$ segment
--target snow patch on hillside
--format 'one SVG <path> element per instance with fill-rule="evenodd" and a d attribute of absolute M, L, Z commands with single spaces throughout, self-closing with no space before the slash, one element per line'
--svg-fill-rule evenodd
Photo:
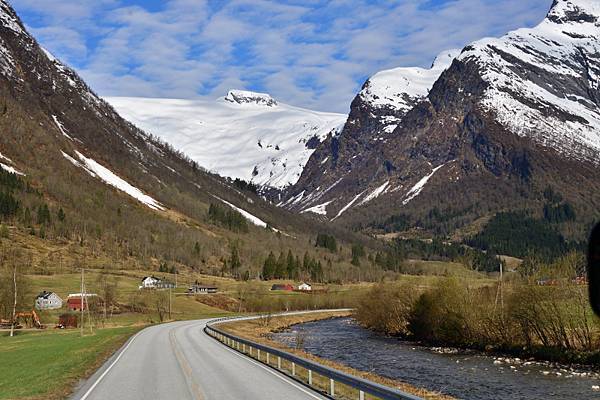
<path fill-rule="evenodd" d="M 230 207 L 238 212 L 246 219 L 253 224 L 257 226 L 265 228 L 267 227 L 267 223 L 259 218 L 250 213 L 245 210 L 240 208 L 225 200 L 220 198 L 221 197 L 213 196 L 215 197 Z"/>
<path fill-rule="evenodd" d="M 121 115 L 142 129 L 158 136 L 186 154 L 205 168 L 227 177 L 244 179 L 261 186 L 280 188 L 296 183 L 315 147 L 314 143 L 320 143 L 328 134 L 341 128 L 346 118 L 343 114 L 317 112 L 279 103 L 275 106 L 258 105 L 251 102 L 245 104 L 223 98 L 216 100 L 186 100 L 112 97 L 107 99 Z M 239 101 L 242 91 L 230 91 L 228 98 L 234 92 Z M 255 98 L 258 94 L 248 91 L 245 98 Z"/>
<path fill-rule="evenodd" d="M 301 213 L 305 213 L 309 212 L 321 215 L 327 215 L 326 207 L 331 203 L 333 202 L 333 200 L 306 209 L 302 211 L 301 212 Z"/>
<path fill-rule="evenodd" d="M 0 168 L 10 173 L 17 174 L 15 175 L 25 176 L 25 174 L 19 171 L 13 167 L 3 163 L 0 163 Z"/>
<path fill-rule="evenodd" d="M 366 204 L 367 203 L 385 193 L 388 189 L 390 182 L 389 180 L 377 188 L 363 199 L 359 204 L 360 205 Z"/>
<path fill-rule="evenodd" d="M 408 192 L 405 199 L 403 200 L 402 204 L 405 205 L 407 204 L 421 193 L 423 189 L 431 177 L 441 168 L 447 164 L 443 164 L 435 168 L 434 168 L 432 172 L 424 177 L 415 184 Z"/>
<path fill-rule="evenodd" d="M 130 184 L 105 167 L 101 165 L 92 159 L 86 157 L 78 151 L 74 151 L 79 159 L 78 161 L 64 152 L 61 151 L 63 156 L 73 164 L 78 167 L 82 168 L 92 176 L 97 178 L 134 198 L 143 204 L 154 210 L 166 210 L 158 201 L 145 194 L 139 189 Z"/>
<path fill-rule="evenodd" d="M 68 134 L 67 133 L 63 125 L 58 119 L 55 115 L 52 115 L 52 119 L 53 119 L 56 125 L 62 134 L 70 140 L 73 140 L 71 136 Z"/>
<path fill-rule="evenodd" d="M 354 205 L 355 202 L 364 194 L 366 190 L 356 195 L 349 203 L 345 205 L 331 221 L 333 221 L 340 217 L 341 215 Z"/>

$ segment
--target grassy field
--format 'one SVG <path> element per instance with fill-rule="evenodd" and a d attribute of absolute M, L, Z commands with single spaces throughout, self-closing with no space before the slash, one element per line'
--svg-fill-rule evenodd
<path fill-rule="evenodd" d="M 144 326 L 136 326 L 102 329 L 96 330 L 94 334 L 80 337 L 78 330 L 62 331 L 28 331 L 18 332 L 16 337 L 10 338 L 6 332 L 0 334 L 0 351 L 2 358 L 0 365 L 0 399 L 28 398 L 33 399 L 53 399 L 64 398 L 80 378 L 90 375 L 116 350 L 133 334 Z"/>

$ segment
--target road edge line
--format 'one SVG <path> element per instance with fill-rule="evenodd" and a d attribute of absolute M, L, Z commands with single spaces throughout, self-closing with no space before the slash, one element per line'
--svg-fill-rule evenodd
<path fill-rule="evenodd" d="M 128 342 L 113 361 L 106 369 L 96 380 L 84 394 L 78 400 L 86 400 L 87 398 L 95 388 L 102 380 L 119 360 L 129 347 L 134 341 L 145 329 L 143 329 L 135 334 Z"/>

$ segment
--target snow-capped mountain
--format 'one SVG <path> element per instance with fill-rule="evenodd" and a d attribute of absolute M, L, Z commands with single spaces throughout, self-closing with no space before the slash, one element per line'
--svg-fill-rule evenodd
<path fill-rule="evenodd" d="M 444 70 L 450 66 L 455 57 L 460 54 L 460 49 L 453 49 L 442 52 L 438 55 L 429 69 L 417 67 L 402 67 L 378 72 L 367 80 L 358 94 L 358 98 L 373 111 L 381 130 L 391 133 L 396 127 L 404 114 L 414 107 L 417 103 L 427 96 L 428 92 Z"/>
<path fill-rule="evenodd" d="M 600 139 L 600 2 L 593 0 L 556 0 L 546 19 L 534 28 L 516 30 L 500 38 L 486 38 L 467 46 L 459 58 L 462 62 L 476 64 L 486 86 L 481 103 L 485 109 L 495 114 L 496 119 L 510 131 L 524 137 L 528 137 L 539 143 L 571 157 L 583 157 L 599 163 Z"/>
<path fill-rule="evenodd" d="M 516 30 L 500 38 L 486 38 L 466 46 L 458 55 L 451 50 L 445 60 L 454 59 L 431 69 L 432 85 L 411 101 L 409 87 L 417 88 L 406 73 L 393 75 L 393 70 L 377 74 L 366 83 L 353 102 L 348 120 L 339 135 L 329 137 L 313 154 L 297 184 L 288 191 L 282 205 L 298 211 L 317 211 L 322 218 L 348 220 L 363 226 L 392 215 L 409 214 L 417 221 L 427 216 L 436 207 L 458 216 L 463 223 L 502 209 L 537 208 L 544 188 L 551 185 L 559 189 L 589 216 L 597 211 L 590 207 L 590 199 L 598 196 L 600 177 L 597 171 L 600 155 L 600 2 L 588 0 L 555 0 L 546 18 L 534 28 Z"/>
<path fill-rule="evenodd" d="M 114 243 L 131 241 L 140 246 L 134 252 L 148 245 L 148 234 L 152 235 L 151 242 L 156 243 L 153 231 L 166 233 L 160 240 L 172 255 L 173 243 L 165 244 L 179 234 L 180 246 L 191 248 L 195 243 L 183 243 L 189 240 L 211 240 L 217 236 L 226 237 L 227 233 L 211 231 L 217 229 L 204 223 L 209 204 L 218 203 L 235 209 L 252 224 L 284 232 L 299 231 L 292 225 L 306 227 L 305 221 L 264 201 L 254 194 L 235 187 L 228 181 L 201 168 L 193 161 L 164 142 L 152 137 L 121 117 L 112 106 L 95 94 L 75 72 L 38 45 L 34 37 L 29 34 L 13 9 L 5 0 L 0 1 L 0 168 L 23 177 L 42 200 L 51 202 L 52 207 L 61 208 L 69 214 L 69 222 L 78 236 L 93 226 L 95 240 Z M 237 109 L 279 108 L 276 102 L 265 95 L 235 92 L 222 101 Z M 260 229 L 256 235 L 271 234 L 271 230 Z M 163 257 L 149 250 L 149 257 Z"/>
<path fill-rule="evenodd" d="M 265 187 L 281 189 L 296 183 L 306 163 L 316 147 L 330 134 L 335 132 L 344 122 L 346 115 L 312 111 L 280 103 L 267 94 L 236 90 L 231 90 L 226 96 L 216 100 L 184 100 L 141 98 L 124 98 L 112 97 L 107 99 L 125 118 L 144 130 L 158 136 L 186 154 L 203 167 L 227 177 L 243 179 Z"/>

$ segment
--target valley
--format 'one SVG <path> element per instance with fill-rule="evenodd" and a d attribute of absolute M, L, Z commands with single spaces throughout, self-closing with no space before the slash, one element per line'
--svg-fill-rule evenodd
<path fill-rule="evenodd" d="M 361 381 L 334 394 L 334 379 L 323 376 L 312 385 L 312 374 L 290 362 L 287 372 L 208 332 L 223 317 L 255 317 L 221 326 L 229 332 L 368 380 L 425 398 L 486 398 L 524 386 L 518 397 L 593 397 L 599 389 L 600 321 L 587 302 L 588 235 L 600 217 L 600 5 L 594 0 L 554 0 L 545 17 L 530 26 L 440 52 L 429 68 L 400 66 L 369 72 L 345 113 L 319 111 L 290 104 L 317 104 L 324 87 L 308 96 L 309 85 L 298 77 L 300 90 L 284 101 L 239 78 L 199 88 L 195 96 L 167 97 L 170 93 L 145 90 L 130 95 L 98 94 L 81 76 L 98 77 L 87 69 L 75 70 L 46 48 L 39 20 L 21 18 L 9 0 L 0 0 L 0 355 L 0 399 L 125 398 L 235 398 L 247 393 L 247 398 L 315 398 L 352 396 Z M 122 20 L 153 14 L 139 5 L 127 9 Z M 251 50 L 237 42 L 235 55 L 258 62 Z M 276 89 L 292 83 L 277 80 Z M 128 371 L 135 390 L 128 390 Z M 128 73 L 144 70 L 135 64 Z"/>

